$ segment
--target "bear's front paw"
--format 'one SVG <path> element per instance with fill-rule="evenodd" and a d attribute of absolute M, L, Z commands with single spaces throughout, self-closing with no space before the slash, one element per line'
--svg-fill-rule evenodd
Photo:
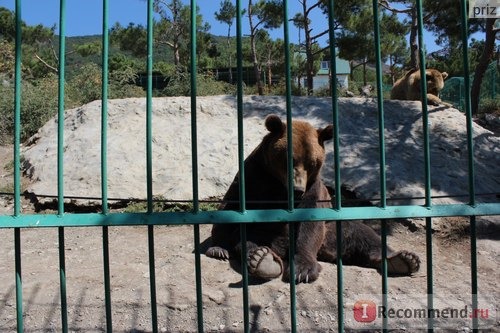
<path fill-rule="evenodd" d="M 229 252 L 225 249 L 221 247 L 215 246 L 209 248 L 208 249 L 205 254 L 209 257 L 218 259 L 225 260 L 229 259 Z"/>
<path fill-rule="evenodd" d="M 294 279 L 296 283 L 302 283 L 300 282 L 309 283 L 315 281 L 319 276 L 321 269 L 321 265 L 314 259 L 309 259 L 298 256 L 296 256 L 295 261 L 295 274 Z M 286 281 L 290 281 L 290 273 L 289 268 L 284 275 L 284 278 Z"/>
<path fill-rule="evenodd" d="M 250 250 L 248 253 L 247 264 L 249 273 L 254 276 L 264 279 L 273 279 L 280 276 L 283 270 L 283 264 L 281 258 L 274 253 L 271 249 L 265 246 L 261 246 Z"/>

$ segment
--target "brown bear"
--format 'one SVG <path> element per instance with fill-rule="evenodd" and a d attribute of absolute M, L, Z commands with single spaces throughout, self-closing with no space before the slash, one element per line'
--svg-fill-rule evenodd
<path fill-rule="evenodd" d="M 406 75 L 395 82 L 391 91 L 391 99 L 396 100 L 421 100 L 421 75 L 419 69 L 412 69 L 406 73 Z M 439 97 L 439 92 L 444 88 L 444 81 L 449 75 L 445 72 L 441 72 L 435 69 L 426 69 L 427 93 L 427 100 L 429 105 L 441 105 L 452 106 L 449 104 L 442 101 Z"/>
<path fill-rule="evenodd" d="M 245 160 L 245 191 L 247 209 L 287 209 L 287 150 L 286 125 L 278 116 L 272 115 L 266 118 L 265 125 L 269 132 L 258 146 Z M 331 198 L 320 177 L 320 171 L 325 159 L 324 143 L 333 137 L 333 125 L 317 130 L 307 122 L 294 120 L 292 124 L 293 142 L 293 171 L 295 204 L 297 208 L 332 208 Z M 288 265 L 289 237 L 288 223 L 271 223 L 261 222 L 247 224 L 247 261 L 249 274 L 262 279 L 272 279 L 283 275 L 283 280 L 290 280 Z M 297 282 L 312 282 L 318 278 L 321 268 L 318 260 L 335 263 L 337 258 L 336 249 L 336 223 L 320 221 L 295 223 L 296 232 L 295 273 L 293 279 Z M 358 221 L 345 221 L 343 225 L 343 242 L 342 255 L 343 263 L 380 269 L 381 265 L 381 239 L 372 228 Z M 207 256 L 220 259 L 241 258 L 240 226 L 236 224 L 214 224 L 212 231 L 212 245 L 206 252 Z M 388 248 L 388 272 L 394 275 L 408 275 L 418 270 L 420 261 L 417 255 L 407 251 L 394 251 Z M 224 197 L 220 209 L 227 210 L 239 210 L 239 174 L 237 174 Z"/>

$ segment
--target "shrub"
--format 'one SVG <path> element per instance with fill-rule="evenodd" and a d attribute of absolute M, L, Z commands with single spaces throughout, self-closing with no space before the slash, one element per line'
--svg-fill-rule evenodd
<path fill-rule="evenodd" d="M 58 103 L 58 83 L 56 75 L 48 75 L 47 77 L 31 82 L 33 83 L 23 81 L 21 89 L 21 127 L 20 132 L 22 142 L 36 133 L 38 129 L 57 113 Z M 13 84 L 0 85 L 0 94 L 5 97 L 0 100 L 0 143 L 4 144 L 12 142 L 14 131 L 14 88 Z"/>
<path fill-rule="evenodd" d="M 198 96 L 218 95 L 225 94 L 235 94 L 236 90 L 236 86 L 230 84 L 222 81 L 215 80 L 211 74 L 199 74 L 197 76 L 197 85 L 196 87 Z M 163 96 L 189 96 L 191 92 L 190 74 L 184 71 L 180 71 L 170 77 L 167 87 L 159 94 Z"/>
<path fill-rule="evenodd" d="M 479 109 L 479 114 L 494 114 L 498 116 L 500 116 L 500 98 L 495 98 L 497 99 L 485 99 L 480 102 Z"/>

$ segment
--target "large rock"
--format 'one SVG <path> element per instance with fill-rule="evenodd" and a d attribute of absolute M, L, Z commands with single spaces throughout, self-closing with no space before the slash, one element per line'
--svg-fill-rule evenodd
<path fill-rule="evenodd" d="M 185 97 L 153 98 L 152 182 L 154 195 L 175 200 L 188 200 L 193 198 L 192 171 L 190 97 Z M 147 189 L 146 170 L 146 100 L 136 99 L 109 100 L 108 109 L 107 175 L 108 181 L 108 197 L 113 198 L 146 198 Z M 424 196 L 424 160 L 421 107 L 420 102 L 402 101 L 384 101 L 387 186 L 387 198 L 398 198 L 388 204 L 422 204 L 423 200 L 414 198 Z M 222 196 L 238 170 L 236 99 L 230 95 L 197 98 L 198 178 L 200 199 Z M 375 100 L 361 98 L 339 99 L 339 115 L 341 176 L 342 184 L 355 191 L 360 198 L 375 200 L 380 196 L 379 167 L 380 154 L 379 145 L 378 114 Z M 101 193 L 101 101 L 96 101 L 66 112 L 64 130 L 64 196 L 100 197 Z M 457 197 L 437 199 L 433 202 L 468 202 L 468 168 L 465 115 L 454 109 L 430 107 L 429 118 L 431 135 L 432 195 Z M 33 181 L 28 190 L 39 195 L 57 195 L 57 119 L 52 119 L 23 148 L 25 172 Z M 491 132 L 473 123 L 476 182 L 476 193 L 497 193 L 500 182 L 500 139 Z M 286 104 L 284 97 L 267 97 L 245 96 L 244 101 L 244 151 L 247 156 L 266 133 L 263 121 L 268 114 L 275 113 L 285 117 Z M 329 98 L 295 97 L 291 106 L 294 117 L 306 119 L 317 126 L 324 126 L 332 120 L 332 104 Z M 328 160 L 324 173 L 325 181 L 333 186 L 333 144 L 328 143 Z M 495 197 L 479 197 L 483 200 L 495 200 Z"/>

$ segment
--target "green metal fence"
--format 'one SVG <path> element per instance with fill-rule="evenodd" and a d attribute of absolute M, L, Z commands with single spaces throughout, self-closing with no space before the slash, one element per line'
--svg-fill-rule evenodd
<path fill-rule="evenodd" d="M 149 269 L 151 309 L 151 331 L 158 332 L 158 322 L 156 292 L 154 238 L 155 226 L 187 224 L 192 225 L 195 243 L 195 259 L 198 332 L 203 332 L 202 275 L 200 260 L 200 224 L 223 223 L 241 223 L 241 244 L 245 244 L 247 223 L 258 222 L 260 216 L 265 216 L 269 223 L 287 221 L 291 224 L 304 220 L 315 221 L 329 220 L 337 221 L 337 235 L 341 235 L 341 227 L 350 220 L 359 219 L 381 220 L 383 249 L 382 285 L 383 303 L 387 305 L 387 297 L 386 222 L 388 218 L 426 218 L 427 278 L 428 308 L 432 308 L 433 281 L 432 246 L 432 217 L 461 216 L 470 216 L 471 240 L 471 290 L 473 307 L 477 307 L 476 215 L 500 215 L 500 203 L 476 203 L 472 123 L 470 108 L 470 96 L 465 95 L 465 107 L 467 118 L 467 145 L 469 160 L 469 202 L 465 204 L 432 204 L 431 186 L 429 135 L 427 103 L 423 100 L 423 131 L 425 158 L 425 205 L 387 206 L 384 128 L 384 103 L 382 95 L 377 96 L 379 136 L 380 189 L 381 193 L 380 205 L 371 207 L 342 207 L 340 186 L 335 186 L 334 209 L 294 209 L 293 192 L 288 195 L 288 210 L 246 210 L 244 180 L 240 185 L 240 211 L 201 212 L 199 207 L 198 186 L 196 88 L 196 0 L 191 0 L 191 93 L 191 111 L 193 208 L 191 212 L 153 213 L 152 171 L 152 94 L 153 42 L 153 0 L 147 0 L 147 45 L 148 49 L 147 66 L 148 80 L 146 118 L 147 200 L 147 213 L 123 213 L 117 214 L 109 212 L 107 189 L 107 114 L 108 38 L 108 0 L 103 1 L 102 45 L 103 81 L 102 90 L 101 168 L 102 183 L 102 213 L 69 214 L 64 211 L 63 143 L 65 44 L 65 24 L 66 0 L 60 0 L 60 14 L 58 140 L 58 199 L 58 210 L 56 214 L 39 215 L 21 214 L 20 150 L 21 66 L 21 4 L 22 0 L 16 0 L 16 26 L 15 99 L 14 186 L 14 208 L 13 215 L 0 215 L 0 228 L 13 228 L 14 237 L 17 323 L 17 332 L 23 332 L 23 286 L 21 258 L 21 238 L 23 228 L 59 228 L 59 257 L 61 312 L 61 325 L 64 332 L 68 332 L 68 315 L 66 289 L 65 244 L 65 228 L 82 226 L 102 226 L 102 236 L 106 329 L 109 333 L 113 330 L 108 227 L 142 225 L 148 227 Z M 236 4 L 238 14 L 236 18 L 238 67 L 237 98 L 239 163 L 239 172 L 244 175 L 243 128 L 242 37 L 242 2 L 238 0 Z M 242 258 L 244 325 L 244 332 L 250 332 L 247 266 L 244 254 Z M 382 92 L 382 79 L 378 15 L 374 15 L 375 49 L 377 57 L 377 90 Z M 343 307 L 343 266 L 340 257 L 337 263 L 338 284 L 337 288 L 338 318 L 344 318 Z M 341 184 L 339 128 L 335 125 L 334 140 L 335 185 Z M 466 0 L 461 0 L 462 15 L 463 63 L 468 64 L 467 41 Z M 295 284 L 290 282 L 290 304 L 291 332 L 297 331 L 295 292 Z M 286 109 L 288 122 L 292 120 L 290 66 L 286 68 Z M 288 2 L 284 1 L 283 13 L 286 62 L 289 63 Z M 332 122 L 338 125 L 338 113 L 336 89 L 332 89 Z M 422 1 L 417 1 L 419 28 L 419 44 L 423 46 L 422 15 Z M 287 133 L 289 146 L 288 166 L 290 172 L 294 166 L 291 151 L 291 125 Z M 329 0 L 328 5 L 330 27 L 334 27 L 334 0 Z M 290 248 L 291 268 L 293 271 L 294 242 L 291 234 Z M 334 54 L 335 35 L 330 28 L 331 53 Z M 420 48 L 420 60 L 422 71 L 425 66 L 424 48 Z M 468 68 L 464 68 L 465 76 L 465 88 L 470 86 Z M 335 57 L 332 57 L 332 76 L 336 76 Z M 338 320 L 338 331 L 344 331 L 344 320 Z M 373 0 L 373 12 L 379 13 L 378 2 Z M 426 95 L 425 80 L 421 80 L 424 99 Z M 342 245 L 342 238 L 338 236 L 337 245 L 339 249 Z M 289 178 L 289 188 L 293 188 L 293 179 Z M 429 329 L 433 329 L 433 321 L 429 320 Z M 473 319 L 474 329 L 478 324 L 477 319 Z M 382 327 L 387 329 L 387 317 Z"/>
<path fill-rule="evenodd" d="M 499 93 L 500 89 L 500 70 L 496 61 L 489 64 L 489 65 L 485 73 L 481 87 L 480 101 L 482 102 L 500 104 L 500 97 Z M 444 88 L 440 93 L 440 97 L 444 100 L 452 103 L 457 108 L 462 111 L 465 111 L 465 94 L 464 77 L 453 77 L 446 80 Z M 474 75 L 469 79 L 473 82 Z M 480 105 L 479 110 L 480 112 L 483 105 Z"/>

